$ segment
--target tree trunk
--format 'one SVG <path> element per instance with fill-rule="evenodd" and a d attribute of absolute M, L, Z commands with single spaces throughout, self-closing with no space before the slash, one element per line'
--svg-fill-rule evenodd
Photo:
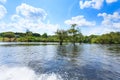
<path fill-rule="evenodd" d="M 62 45 L 63 41 L 60 41 L 60 45 Z"/>

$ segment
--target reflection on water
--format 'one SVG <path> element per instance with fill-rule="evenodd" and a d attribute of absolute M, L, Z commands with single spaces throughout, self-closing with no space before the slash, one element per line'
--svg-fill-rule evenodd
<path fill-rule="evenodd" d="M 45 45 L 43 45 L 40 43 L 28 43 L 31 44 L 41 44 L 39 45 L 31 45 L 31 46 L 23 44 L 23 43 L 0 43 L 0 80 L 120 80 L 120 45 L 110 45 L 90 44 L 82 44 L 74 46 L 70 44 L 61 46 L 57 45 L 52 45 L 55 43 L 49 43 Z M 9 44 L 11 46 L 5 46 Z M 2 73 L 5 72 L 5 75 Z"/>

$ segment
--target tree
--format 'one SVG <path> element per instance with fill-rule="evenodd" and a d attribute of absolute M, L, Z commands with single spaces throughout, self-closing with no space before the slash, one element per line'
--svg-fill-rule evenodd
<path fill-rule="evenodd" d="M 12 40 L 11 39 L 15 37 L 15 34 L 12 32 L 4 32 L 3 34 L 2 32 L 3 39 L 5 37 L 9 38 L 10 43 Z"/>
<path fill-rule="evenodd" d="M 41 36 L 44 38 L 47 38 L 48 37 L 47 33 L 45 33 Z"/>
<path fill-rule="evenodd" d="M 33 35 L 32 30 L 31 32 L 28 28 L 26 31 L 26 36 L 32 36 Z"/>
<path fill-rule="evenodd" d="M 32 30 L 31 32 L 28 28 L 26 31 L 26 40 L 27 42 L 31 42 L 33 39 L 33 35 Z"/>
<path fill-rule="evenodd" d="M 83 41 L 83 35 L 80 30 L 80 28 L 77 28 L 77 32 L 78 31 L 76 35 L 77 37 L 77 41 L 80 43 L 84 42 Z"/>
<path fill-rule="evenodd" d="M 40 37 L 40 34 L 38 33 L 33 33 L 33 36 L 36 37 Z"/>
<path fill-rule="evenodd" d="M 92 42 L 95 43 L 108 44 L 119 44 L 120 42 L 120 32 L 110 32 L 112 33 L 104 34 L 102 35 L 92 39 Z"/>
<path fill-rule="evenodd" d="M 79 29 L 76 28 L 77 24 L 72 24 L 70 29 L 68 31 L 70 37 L 69 37 L 71 42 L 72 42 L 74 46 L 75 44 L 78 40 L 79 39 L 81 34 L 80 33 Z"/>
<path fill-rule="evenodd" d="M 2 33 L 0 33 L 0 35 L 3 39 L 1 40 L 4 41 L 4 32 Z"/>
<path fill-rule="evenodd" d="M 67 36 L 67 31 L 63 30 L 58 30 L 55 32 L 59 40 L 61 46 L 63 43 L 63 42 Z"/>

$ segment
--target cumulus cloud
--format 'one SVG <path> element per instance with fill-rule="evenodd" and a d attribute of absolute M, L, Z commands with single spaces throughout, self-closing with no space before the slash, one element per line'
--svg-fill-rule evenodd
<path fill-rule="evenodd" d="M 79 2 L 80 6 L 81 10 L 82 9 L 91 7 L 96 9 L 100 9 L 102 7 L 103 3 L 104 0 L 88 0 L 90 1 L 86 0 L 87 1 L 80 0 L 80 4 Z"/>
<path fill-rule="evenodd" d="M 120 13 L 116 12 L 112 13 L 114 14 L 101 13 L 100 13 L 97 15 L 103 17 L 102 25 L 105 26 L 112 28 L 113 28 L 117 29 L 116 28 L 120 29 Z"/>
<path fill-rule="evenodd" d="M 34 22 L 30 20 L 19 17 L 21 18 L 16 20 L 18 21 L 14 21 L 9 23 L 2 22 L 0 25 L 1 29 L 0 28 L 0 32 L 6 31 L 21 32 L 25 32 L 26 30 L 27 29 L 28 29 L 33 32 L 36 32 L 42 34 L 46 32 L 47 33 L 50 35 L 53 35 L 55 32 L 59 27 L 59 25 L 58 24 L 54 24 L 39 22 Z"/>
<path fill-rule="evenodd" d="M 48 13 L 44 12 L 46 11 L 40 8 L 36 8 L 32 6 L 28 5 L 24 3 L 22 4 L 16 8 L 16 10 L 17 14 L 25 17 L 26 18 L 35 19 L 39 19 L 44 20 L 46 18 L 47 14 Z"/>
<path fill-rule="evenodd" d="M 106 0 L 107 3 L 110 3 L 117 2 L 117 0 Z"/>
<path fill-rule="evenodd" d="M 97 25 L 94 27 L 90 27 L 86 30 L 85 30 L 81 32 L 85 35 L 92 35 L 93 34 L 100 35 L 112 32 L 117 32 L 115 31 L 119 32 L 120 30 L 120 29 L 115 29 L 103 26 L 104 25 L 98 25 L 97 27 Z"/>
<path fill-rule="evenodd" d="M 111 32 L 117 32 L 115 31 L 119 32 L 120 30 L 120 13 L 118 12 L 114 12 L 113 14 L 101 13 L 98 14 L 98 16 L 103 18 L 103 19 L 100 24 L 101 25 L 95 25 L 95 27 L 89 27 L 89 31 L 88 29 L 87 34 L 84 30 L 83 32 L 86 34 L 84 35 L 98 34 L 99 35 Z"/>
<path fill-rule="evenodd" d="M 114 14 L 100 13 L 99 12 L 98 16 L 103 18 L 103 19 L 100 24 L 101 25 L 97 25 L 94 27 L 90 27 L 88 31 L 87 32 L 86 34 L 84 30 L 85 35 L 97 34 L 101 35 L 99 34 L 103 34 L 111 32 L 117 32 L 115 31 L 119 32 L 120 30 L 120 13 L 116 12 L 112 13 Z"/>
<path fill-rule="evenodd" d="M 7 0 L 0 0 L 1 3 L 6 3 Z"/>
<path fill-rule="evenodd" d="M 81 27 L 81 31 L 84 35 L 88 35 L 95 34 L 99 35 L 107 33 L 112 32 L 120 31 L 120 13 L 118 12 L 114 12 L 113 14 L 101 13 L 98 14 L 98 17 L 102 17 L 103 19 L 99 25 L 97 25 L 95 21 L 89 21 L 84 18 L 84 16 L 80 16 L 72 17 L 72 19 L 68 20 L 65 21 L 65 23 L 69 25 L 74 24 L 76 24 Z M 86 28 L 81 26 L 90 26 L 92 27 L 88 27 Z"/>
<path fill-rule="evenodd" d="M 88 21 L 83 17 L 85 16 L 75 16 L 77 17 L 72 17 L 72 19 L 68 20 L 65 21 L 65 24 L 71 25 L 72 24 L 76 24 L 81 27 L 88 26 L 94 26 L 95 24 L 95 22 L 93 20 L 92 22 Z"/>
<path fill-rule="evenodd" d="M 80 7 L 81 9 L 88 8 L 101 9 L 101 8 L 103 4 L 104 0 L 80 0 L 79 5 L 80 3 Z M 118 0 L 105 0 L 107 4 L 108 2 L 108 4 L 111 3 L 116 2 Z"/>
<path fill-rule="evenodd" d="M 2 19 L 5 15 L 7 12 L 6 8 L 4 6 L 0 5 L 0 19 Z"/>
<path fill-rule="evenodd" d="M 1 22 L 0 23 L 0 28 L 1 26 L 0 32 L 7 31 L 21 32 L 25 32 L 26 30 L 27 29 L 28 29 L 33 32 L 36 32 L 42 34 L 46 32 L 47 33 L 51 35 L 55 33 L 54 32 L 58 29 L 59 25 L 57 24 L 44 23 L 44 22 L 46 19 L 47 14 L 44 9 L 38 8 L 36 8 L 27 4 L 24 3 L 22 4 L 21 5 L 16 7 L 16 14 L 14 14 L 12 15 L 9 23 Z"/>
<path fill-rule="evenodd" d="M 10 30 L 16 32 L 22 32 L 26 30 L 27 29 L 28 29 L 33 32 L 36 32 L 42 34 L 46 32 L 47 33 L 51 35 L 55 33 L 54 32 L 58 29 L 59 25 L 57 24 L 48 24 L 50 23 L 46 24 L 41 22 L 39 23 L 30 22 L 29 20 L 23 20 L 25 19 L 22 20 L 21 18 L 21 21 L 10 23 L 5 27 L 8 27 L 8 29 L 11 28 Z M 4 30 L 5 32 L 5 29 Z"/>
<path fill-rule="evenodd" d="M 118 12 L 114 12 L 113 14 L 101 13 L 98 14 L 98 17 L 102 17 L 103 19 L 98 26 L 98 23 L 97 25 L 95 21 L 89 21 L 84 18 L 84 16 L 79 16 L 73 17 L 69 20 L 66 20 L 65 23 L 69 25 L 74 24 L 76 24 L 81 27 L 81 31 L 84 35 L 88 35 L 95 34 L 99 35 L 107 33 L 112 32 L 120 31 L 120 13 Z M 92 26 L 90 27 L 84 28 L 86 27 L 83 26 Z"/>

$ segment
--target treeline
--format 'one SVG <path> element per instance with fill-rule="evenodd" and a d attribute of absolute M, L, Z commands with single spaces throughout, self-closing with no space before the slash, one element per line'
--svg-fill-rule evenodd
<path fill-rule="evenodd" d="M 91 39 L 91 43 L 95 43 L 108 44 L 120 44 L 120 32 L 112 32 L 108 34 L 104 34 L 102 35 Z"/>
<path fill-rule="evenodd" d="M 0 33 L 0 37 L 1 39 L 0 40 L 4 42 L 53 42 L 58 41 L 55 35 L 51 35 L 53 36 L 47 34 L 47 33 L 42 34 L 42 35 L 38 33 L 33 33 L 30 31 L 25 33 L 19 32 L 14 32 L 16 33 L 12 32 L 6 32 Z"/>
<path fill-rule="evenodd" d="M 76 24 L 73 24 L 70 29 L 66 30 L 57 30 L 55 33 L 55 35 L 49 35 L 46 33 L 42 34 L 42 35 L 38 33 L 34 33 L 28 30 L 26 30 L 26 33 L 21 33 L 15 32 L 17 33 L 11 32 L 6 32 L 0 33 L 0 35 L 2 39 L 2 41 L 7 41 L 12 42 L 16 41 L 17 42 L 59 42 L 61 46 L 63 43 L 64 42 L 70 42 L 74 44 L 74 46 L 76 42 L 81 42 L 80 39 L 82 36 L 81 32 L 80 31 L 76 26 Z"/>
<path fill-rule="evenodd" d="M 81 42 L 86 43 L 94 43 L 107 44 L 120 44 L 120 32 L 111 32 L 106 34 L 100 35 L 96 35 L 84 36 L 83 41 Z"/>
<path fill-rule="evenodd" d="M 16 42 L 14 41 L 19 42 L 59 42 L 61 46 L 63 43 L 64 42 L 70 42 L 74 44 L 75 46 L 75 43 L 93 43 L 108 44 L 120 44 L 120 32 L 111 32 L 107 34 L 99 35 L 95 35 L 85 36 L 81 34 L 83 33 L 81 33 L 79 28 L 76 27 L 76 24 L 72 24 L 74 25 L 71 25 L 71 28 L 67 30 L 57 30 L 55 33 L 55 35 L 49 35 L 46 33 L 43 34 L 35 33 L 32 32 L 28 30 L 27 29 L 25 33 L 21 33 L 17 32 L 16 33 L 12 32 L 6 32 L 0 33 L 0 40 L 3 41 Z"/>

